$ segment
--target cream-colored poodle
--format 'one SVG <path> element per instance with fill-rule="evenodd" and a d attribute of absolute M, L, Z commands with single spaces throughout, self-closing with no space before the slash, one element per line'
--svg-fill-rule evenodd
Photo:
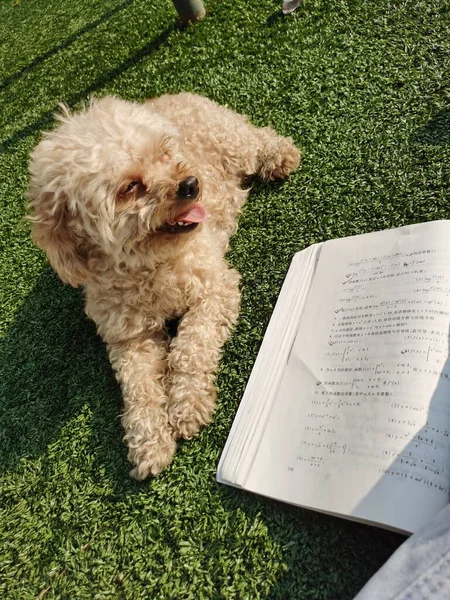
<path fill-rule="evenodd" d="M 186 93 L 163 96 L 140 104 L 109 97 L 93 101 L 85 111 L 73 115 L 64 107 L 57 130 L 47 133 L 33 152 L 30 163 L 30 198 L 33 211 L 30 217 L 35 242 L 46 252 L 51 264 L 64 282 L 85 287 L 86 313 L 95 323 L 105 342 L 124 395 L 123 425 L 134 477 L 141 479 L 159 472 L 172 461 L 177 438 L 190 438 L 211 420 L 215 405 L 215 374 L 223 345 L 237 320 L 240 299 L 238 273 L 227 265 L 224 255 L 248 192 L 239 187 L 243 179 L 256 173 L 266 180 L 285 177 L 299 165 L 299 153 L 290 138 L 281 137 L 269 128 L 255 128 L 246 118 L 201 96 Z M 164 324 L 174 318 L 180 318 L 176 336 L 171 340 Z"/>

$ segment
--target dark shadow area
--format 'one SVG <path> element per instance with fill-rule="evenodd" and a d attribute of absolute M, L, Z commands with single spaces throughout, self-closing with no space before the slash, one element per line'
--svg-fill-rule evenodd
<path fill-rule="evenodd" d="M 246 177 L 241 184 L 241 188 L 250 190 L 250 195 L 257 194 L 262 194 L 268 190 L 277 192 L 288 186 L 290 182 L 289 178 L 277 179 L 269 182 L 262 180 L 258 174 L 254 174 Z M 246 202 L 250 201 L 250 198 L 249 198 Z"/>
<path fill-rule="evenodd" d="M 0 91 L 2 91 L 25 74 L 49 58 L 55 55 L 59 52 L 67 48 L 78 39 L 98 26 L 106 22 L 112 17 L 132 4 L 134 0 L 127 0 L 105 13 L 94 21 L 86 25 L 70 36 L 65 40 L 47 51 L 38 56 L 29 63 L 17 71 L 0 82 Z"/>
<path fill-rule="evenodd" d="M 0 418 L 1 428 L 0 441 L 1 471 L 12 470 L 22 457 L 35 457 L 45 452 L 49 443 L 57 439 L 63 426 L 86 406 L 91 411 L 94 423 L 98 423 L 99 430 L 108 431 L 108 422 L 112 422 L 117 432 L 115 444 L 120 454 L 121 438 L 120 423 L 117 417 L 120 412 L 121 402 L 120 391 L 115 381 L 103 343 L 96 334 L 95 327 L 84 315 L 82 293 L 62 284 L 50 268 L 46 268 L 19 310 L 12 325 L 0 343 Z"/>
<path fill-rule="evenodd" d="M 284 19 L 285 15 L 283 13 L 281 9 L 279 9 L 269 16 L 265 23 L 265 25 L 269 27 L 281 20 Z"/>
<path fill-rule="evenodd" d="M 175 318 L 168 321 L 166 321 L 165 326 L 168 333 L 171 338 L 175 337 L 177 334 L 179 324 L 180 320 L 179 318 Z"/>
<path fill-rule="evenodd" d="M 438 146 L 450 144 L 450 107 L 447 107 L 438 113 L 424 126 L 415 134 L 414 141 L 418 143 Z"/>
<path fill-rule="evenodd" d="M 242 511 L 253 521 L 259 518 L 265 523 L 271 538 L 283 549 L 283 560 L 287 568 L 285 573 L 272 588 L 267 598 L 271 600 L 286 600 L 292 598 L 292 590 L 320 590 L 321 598 L 327 597 L 331 600 L 352 600 L 370 578 L 389 558 L 405 539 L 402 535 L 381 529 L 304 509 L 242 491 L 217 484 L 223 505 L 233 512 Z"/>
<path fill-rule="evenodd" d="M 107 71 L 85 89 L 65 99 L 61 99 L 70 107 L 72 107 L 107 84 L 108 82 L 122 74 L 137 64 L 144 58 L 151 55 L 156 52 L 178 26 L 175 22 L 163 31 L 149 43 L 114 68 Z M 0 154 L 4 153 L 12 146 L 20 140 L 51 125 L 54 114 L 57 110 L 57 105 L 51 109 L 45 112 L 37 119 L 28 125 L 17 131 L 8 138 L 0 143 Z"/>

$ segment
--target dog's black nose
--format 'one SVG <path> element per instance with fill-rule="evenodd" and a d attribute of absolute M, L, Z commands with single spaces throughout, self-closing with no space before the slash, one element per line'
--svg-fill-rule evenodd
<path fill-rule="evenodd" d="M 196 198 L 199 192 L 199 183 L 197 177 L 191 176 L 179 183 L 178 189 L 178 196 L 182 198 L 192 199 Z"/>

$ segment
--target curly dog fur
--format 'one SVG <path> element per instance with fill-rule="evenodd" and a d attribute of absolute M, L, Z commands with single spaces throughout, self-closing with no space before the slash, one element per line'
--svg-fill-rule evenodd
<path fill-rule="evenodd" d="M 257 174 L 266 180 L 285 177 L 299 164 L 299 153 L 290 138 L 281 137 L 269 128 L 255 128 L 246 118 L 201 96 L 186 93 L 162 96 L 140 104 L 109 97 L 94 101 L 80 114 L 72 114 L 64 107 L 56 130 L 46 134 L 31 156 L 29 194 L 33 211 L 30 217 L 35 243 L 46 252 L 51 264 L 64 282 L 85 288 L 85 309 L 107 345 L 110 359 L 123 391 L 124 407 L 122 418 L 133 476 L 140 480 L 158 473 L 173 460 L 177 438 L 190 438 L 211 420 L 215 405 L 215 375 L 222 348 L 237 319 L 240 299 L 238 273 L 227 265 L 224 255 L 248 192 L 239 187 L 244 178 Z M 177 335 L 171 340 L 165 328 L 166 320 L 180 318 Z"/>

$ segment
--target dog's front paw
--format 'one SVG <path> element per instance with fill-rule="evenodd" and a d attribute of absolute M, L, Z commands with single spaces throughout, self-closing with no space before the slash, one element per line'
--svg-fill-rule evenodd
<path fill-rule="evenodd" d="M 130 471 L 130 475 L 134 478 L 141 481 L 145 479 L 150 475 L 157 475 L 166 467 L 171 463 L 176 449 L 176 444 L 173 433 L 170 429 L 149 436 L 142 435 L 142 428 L 139 433 L 135 432 L 128 432 L 125 437 L 129 447 L 128 459 L 135 467 Z"/>
<path fill-rule="evenodd" d="M 279 141 L 267 157 L 262 166 L 260 172 L 262 179 L 269 181 L 288 177 L 298 166 L 300 162 L 300 153 L 290 138 L 279 138 Z"/>
<path fill-rule="evenodd" d="M 207 425 L 211 421 L 215 409 L 216 391 L 213 384 L 210 381 L 210 377 L 201 378 L 197 378 L 185 373 L 181 373 L 172 377 L 168 398 L 168 407 L 169 421 L 173 429 L 176 438 L 181 438 L 190 439 L 198 433 L 202 426 Z"/>

